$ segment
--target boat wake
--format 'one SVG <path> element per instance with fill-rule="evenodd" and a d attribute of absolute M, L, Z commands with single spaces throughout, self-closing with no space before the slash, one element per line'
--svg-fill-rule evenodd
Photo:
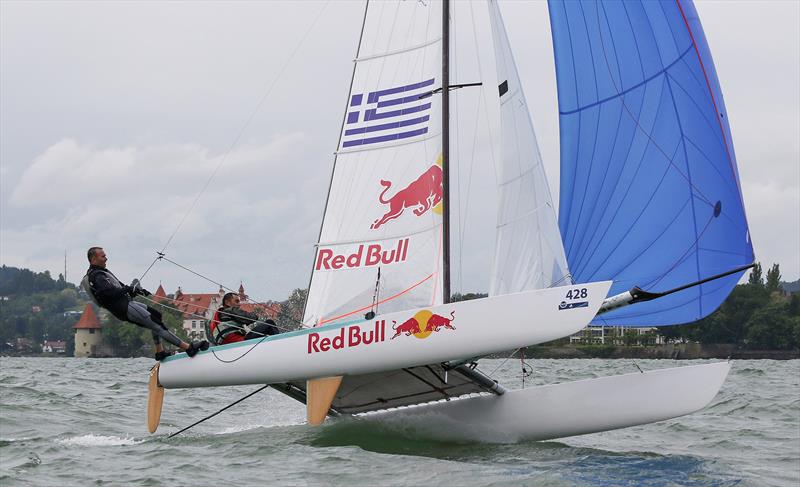
<path fill-rule="evenodd" d="M 280 428 L 297 426 L 301 426 L 305 424 L 305 421 L 293 422 L 289 421 L 281 422 L 273 422 L 267 423 L 258 423 L 244 424 L 227 427 L 219 431 L 211 433 L 215 435 L 224 435 L 240 433 L 259 429 Z"/>
<path fill-rule="evenodd" d="M 80 436 L 60 439 L 55 440 L 57 443 L 69 446 L 133 446 L 144 442 L 146 440 L 127 437 L 122 437 L 89 434 Z"/>

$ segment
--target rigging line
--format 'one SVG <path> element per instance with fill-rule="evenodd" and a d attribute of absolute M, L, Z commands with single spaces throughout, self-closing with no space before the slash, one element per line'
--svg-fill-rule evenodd
<path fill-rule="evenodd" d="M 241 359 L 247 355 L 252 351 L 259 345 L 265 341 L 270 335 L 266 335 L 262 337 L 241 355 L 233 359 L 229 360 L 224 359 L 217 355 L 216 351 L 212 348 L 209 350 L 216 360 L 222 363 L 232 363 L 237 361 Z"/>
<path fill-rule="evenodd" d="M 208 188 L 223 164 L 227 161 L 228 157 L 243 135 L 245 131 L 253 120 L 263 104 L 269 96 L 286 69 L 293 60 L 295 56 L 304 43 L 306 39 L 315 26 L 330 2 L 330 0 L 326 2 L 291 53 L 289 57 L 284 63 L 271 83 L 235 137 L 228 149 L 221 158 L 219 162 L 203 186 L 167 241 L 160 253 L 164 253 L 186 220 L 198 203 L 200 198 Z"/>
<path fill-rule="evenodd" d="M 498 171 L 497 162 L 495 159 L 495 148 L 491 125 L 489 119 L 489 106 L 486 97 L 486 88 L 482 86 L 480 92 L 481 100 L 483 104 L 486 116 L 485 118 L 490 150 L 489 154 L 491 159 L 492 165 L 494 169 L 493 174 L 495 177 L 495 185 L 498 181 Z M 475 58 L 477 62 L 479 74 L 482 79 L 484 78 L 484 71 L 482 65 L 478 41 L 477 30 L 474 11 L 473 2 L 469 2 L 473 34 L 473 38 L 476 55 Z M 492 269 L 494 269 L 496 262 L 496 256 L 493 258 Z M 492 33 L 495 31 L 492 28 Z"/>
<path fill-rule="evenodd" d="M 168 438 L 171 438 L 211 418 L 219 414 L 233 406 L 258 393 L 271 386 L 268 384 L 250 393 L 236 401 L 228 405 L 214 413 L 176 432 L 169 435 Z"/>
<path fill-rule="evenodd" d="M 377 302 L 376 305 L 379 305 L 397 298 L 409 292 L 418 286 L 422 284 L 434 276 L 435 273 L 432 273 L 420 281 L 414 284 L 408 288 L 399 292 L 394 295 L 384 299 Z M 332 322 L 339 319 L 346 317 L 365 310 L 370 309 L 371 305 L 368 305 L 344 314 L 324 320 L 319 321 L 316 326 L 320 326 L 326 323 Z"/>
<path fill-rule="evenodd" d="M 459 292 L 463 293 L 463 225 L 466 217 L 462 211 L 461 160 L 460 154 L 461 144 L 461 135 L 459 110 L 460 104 L 457 96 L 452 97 L 452 111 L 455 124 L 455 155 L 453 167 L 457 167 L 458 170 L 454 171 L 455 175 L 455 187 L 458 188 L 458 194 L 456 211 L 460 237 L 458 241 L 458 284 Z M 456 15 L 457 5 L 453 4 L 450 12 L 452 23 L 452 68 L 452 72 L 458 77 L 458 52 L 459 54 L 457 27 L 458 24 Z M 449 117 L 449 113 L 445 115 Z"/>
<path fill-rule="evenodd" d="M 212 279 L 199 273 L 180 264 L 162 255 L 163 260 L 165 260 L 180 268 L 185 270 L 199 277 L 219 286 L 224 289 L 225 289 L 231 292 L 236 292 L 231 288 L 220 283 L 215 281 Z"/>
<path fill-rule="evenodd" d="M 246 351 L 241 355 L 233 359 L 229 360 L 224 359 L 218 356 L 213 348 L 209 349 L 211 353 L 217 361 L 224 363 L 232 363 L 239 360 L 248 354 L 270 336 L 268 335 L 264 335 Z M 206 317 L 190 312 L 185 312 L 179 309 L 148 298 L 149 297 L 141 296 L 146 300 L 154 304 L 177 311 L 183 314 L 187 314 L 191 317 L 199 318 L 206 321 Z M 283 330 L 286 332 L 293 330 L 280 326 L 275 323 L 269 323 L 278 328 Z M 253 323 L 265 323 L 264 321 L 257 320 Z M 231 314 L 231 316 L 240 316 Z"/>
<path fill-rule="evenodd" d="M 281 316 L 296 324 L 303 325 L 302 321 L 296 319 L 281 310 L 276 310 L 275 306 L 267 304 L 266 302 L 260 302 L 245 295 L 245 300 L 249 301 L 253 304 L 260 305 L 273 311 L 277 317 Z M 162 255 L 161 258 L 175 265 L 212 283 L 218 285 L 222 288 L 235 293 L 236 291 L 194 271 L 171 260 Z M 190 303 L 183 303 L 187 306 L 192 306 L 198 308 L 202 308 L 201 306 Z M 291 329 L 283 327 L 277 327 L 288 331 L 292 331 Z M 174 302 L 179 302 L 179 301 L 168 297 L 165 299 L 169 299 Z M 207 319 L 204 316 L 203 319 Z"/>
<path fill-rule="evenodd" d="M 174 306 L 168 305 L 145 296 L 141 295 L 142 299 L 146 300 L 155 305 L 161 306 L 191 317 L 203 320 L 207 320 L 206 317 L 195 312 L 183 310 Z M 188 306 L 205 309 L 204 307 L 190 303 L 182 303 Z M 285 331 L 294 331 L 294 330 L 274 324 L 274 326 Z M 225 313 L 231 316 L 242 318 L 248 318 L 243 316 L 230 313 Z M 272 323 L 267 323 L 261 320 L 257 320 L 253 323 L 271 324 Z M 174 299 L 168 297 L 164 298 L 173 302 L 178 302 Z"/>
<path fill-rule="evenodd" d="M 515 349 L 507 358 L 496 367 L 495 367 L 491 373 L 487 374 L 487 376 L 491 377 L 509 360 L 519 351 L 520 351 L 522 347 Z"/>
<path fill-rule="evenodd" d="M 163 258 L 163 254 L 157 252 L 157 256 L 144 272 L 140 277 L 138 281 L 142 281 L 158 260 L 159 260 Z"/>
<path fill-rule="evenodd" d="M 478 126 L 480 118 L 480 110 L 483 102 L 483 98 L 479 98 L 476 108 L 475 123 L 473 134 L 473 141 L 471 155 L 470 166 L 467 180 L 465 204 L 464 208 L 463 217 L 460 227 L 461 233 L 460 239 L 461 241 L 460 245 L 463 245 L 464 238 L 466 231 L 466 225 L 469 207 L 472 178 L 474 171 L 475 156 L 476 152 Z M 459 257 L 459 266 L 461 262 L 463 251 Z M 488 110 L 486 114 L 488 118 Z"/>
<path fill-rule="evenodd" d="M 473 131 L 473 140 L 469 170 L 467 176 L 467 183 L 464 200 L 463 212 L 461 212 L 459 221 L 459 264 L 460 290 L 463 294 L 463 245 L 465 237 L 469 207 L 471 189 L 472 177 L 474 173 L 474 167 L 477 139 L 478 126 L 480 118 L 481 103 L 484 102 L 485 92 L 481 88 L 481 94 L 476 105 L 475 124 Z M 483 73 L 480 61 L 480 56 L 477 47 L 477 33 L 472 2 L 469 2 L 473 39 L 476 46 L 476 58 L 478 62 L 479 75 L 482 80 Z M 456 116 L 456 134 L 457 138 L 456 157 L 460 162 L 460 135 L 459 120 Z M 458 108 L 458 97 L 454 97 L 456 108 Z M 459 198 L 459 210 L 461 211 L 461 202 L 462 198 Z M 454 30 L 457 23 L 453 20 Z M 454 54 L 454 66 L 457 60 Z M 460 181 L 459 183 L 459 190 L 461 190 Z M 488 109 L 486 115 L 488 121 Z M 461 171 L 459 169 L 459 180 Z M 455 40 L 454 45 L 457 40 L 455 35 Z M 459 164 L 459 168 L 464 167 Z M 455 53 L 459 52 L 455 49 Z"/>

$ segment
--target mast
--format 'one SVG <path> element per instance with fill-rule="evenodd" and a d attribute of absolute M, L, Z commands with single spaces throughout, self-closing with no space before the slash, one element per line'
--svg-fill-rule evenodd
<path fill-rule="evenodd" d="M 449 176 L 449 14 L 450 0 L 443 0 L 442 27 L 442 168 L 443 178 L 442 185 L 443 193 L 442 202 L 443 224 L 442 256 L 443 260 L 442 270 L 443 274 L 443 303 L 450 303 L 450 234 L 449 203 L 450 199 Z"/>

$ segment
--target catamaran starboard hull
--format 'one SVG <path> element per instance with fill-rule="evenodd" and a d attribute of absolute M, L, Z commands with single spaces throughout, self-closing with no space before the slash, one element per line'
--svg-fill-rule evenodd
<path fill-rule="evenodd" d="M 166 388 L 174 388 L 277 383 L 334 376 L 363 374 L 474 357 L 544 342 L 570 335 L 585 327 L 595 315 L 606 296 L 611 283 L 607 281 L 551 288 L 380 315 L 372 320 L 358 320 L 277 335 L 261 340 L 253 340 L 215 347 L 190 359 L 184 353 L 167 358 L 159 367 L 159 383 Z"/>
<path fill-rule="evenodd" d="M 509 442 L 525 440 L 545 440 L 599 432 L 656 422 L 692 413 L 708 405 L 717 394 L 730 370 L 730 362 L 715 363 L 664 369 L 533 387 L 509 391 L 502 395 L 483 395 L 370 413 L 357 417 L 362 420 L 379 422 L 390 427 L 394 425 L 444 439 L 466 439 L 495 442 Z"/>

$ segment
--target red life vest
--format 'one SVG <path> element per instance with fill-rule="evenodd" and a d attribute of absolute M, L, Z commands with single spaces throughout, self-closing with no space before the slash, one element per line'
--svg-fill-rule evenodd
<path fill-rule="evenodd" d="M 241 332 L 240 328 L 238 324 L 234 326 L 228 325 L 228 322 L 219 322 L 219 310 L 216 310 L 209 326 L 214 343 L 219 345 L 244 341 L 244 336 Z"/>

